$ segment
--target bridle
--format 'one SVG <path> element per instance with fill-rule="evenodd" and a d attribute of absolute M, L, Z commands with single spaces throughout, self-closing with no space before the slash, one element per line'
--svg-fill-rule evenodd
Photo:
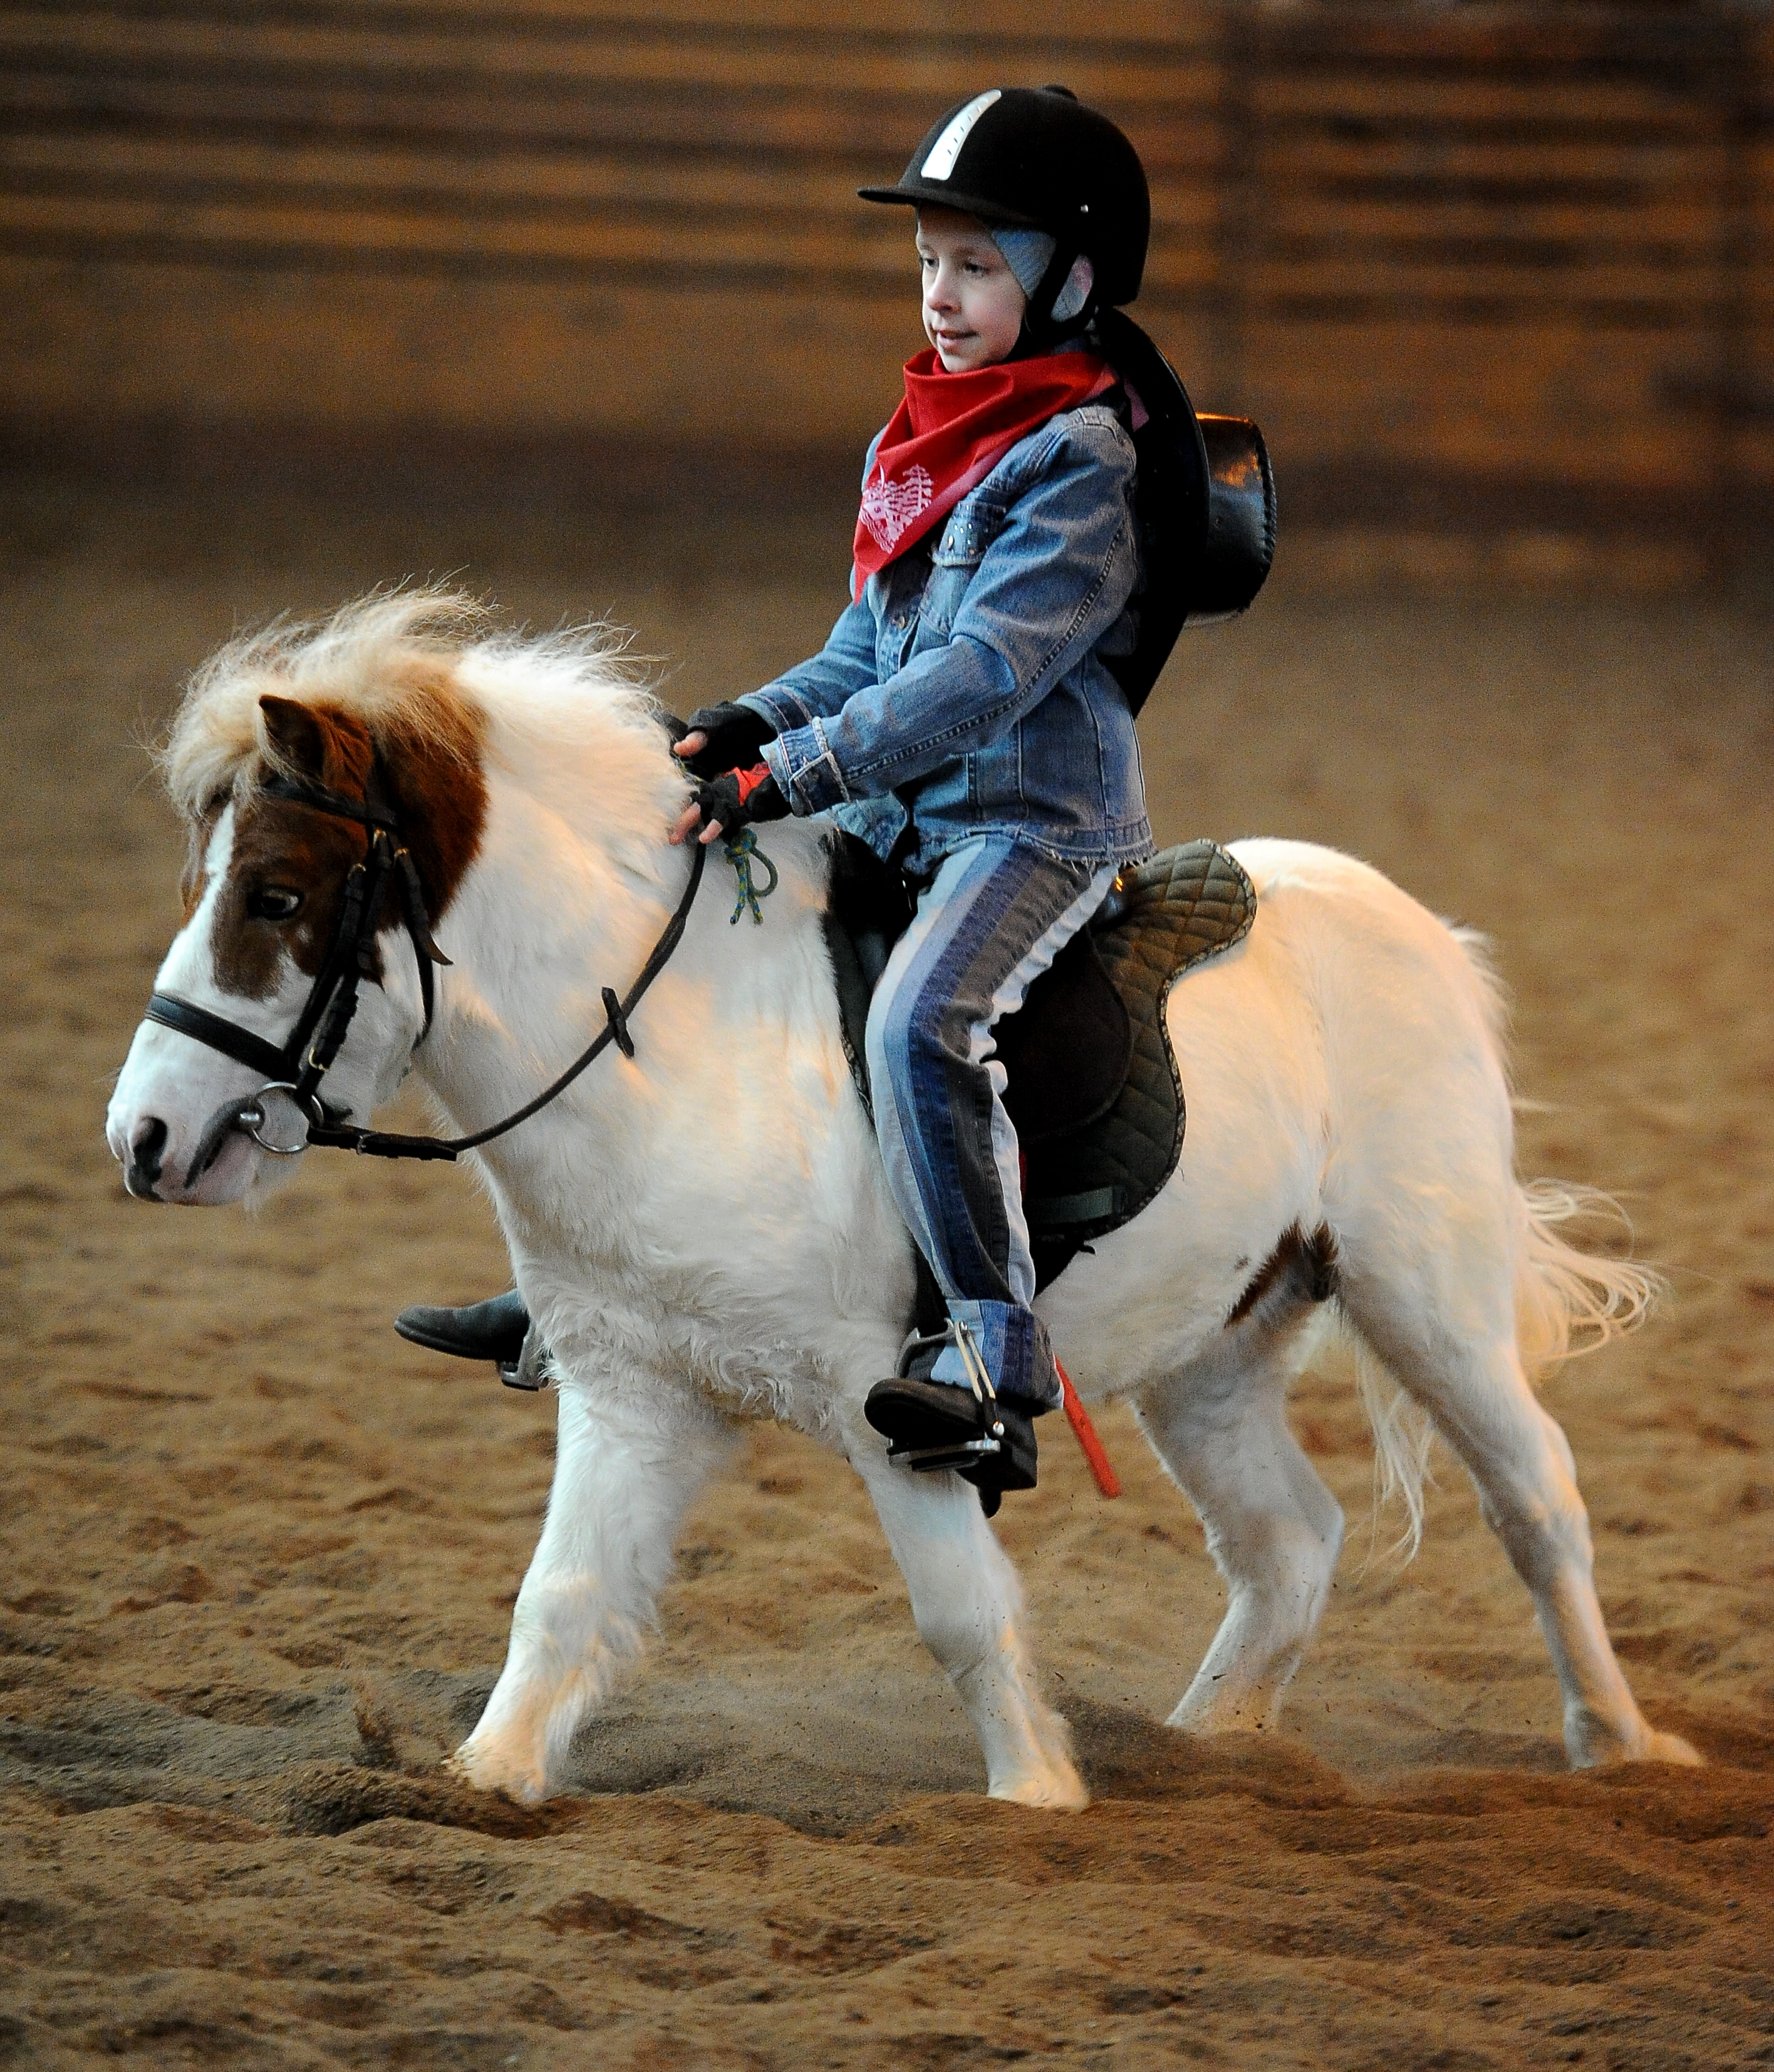
<path fill-rule="evenodd" d="M 417 957 L 425 1021 L 415 1047 L 428 1035 L 434 1008 L 434 965 L 448 962 L 432 939 L 419 876 L 393 816 L 368 803 L 375 786 L 373 772 L 363 804 L 317 783 L 273 773 L 261 785 L 264 796 L 298 804 L 364 827 L 366 853 L 348 871 L 332 941 L 290 1036 L 281 1049 L 252 1031 L 175 995 L 155 992 L 150 997 L 145 1019 L 167 1026 L 268 1076 L 261 1094 L 286 1092 L 313 1126 L 328 1127 L 342 1113 L 320 1099 L 319 1087 L 345 1039 L 356 1007 L 360 985 L 372 968 L 377 923 L 386 887 L 392 878 L 400 888 L 405 923 Z M 259 1133 L 264 1117 L 249 1124 L 243 1115 L 239 1122 L 267 1150 L 288 1154 L 302 1148 L 269 1141 Z"/>
<path fill-rule="evenodd" d="M 349 1125 L 344 1110 L 322 1098 L 321 1084 L 343 1046 L 356 1009 L 360 987 L 375 969 L 377 920 L 390 883 L 398 890 L 403 922 L 417 960 L 423 1009 L 422 1026 L 411 1048 L 416 1051 L 430 1034 L 436 1005 L 434 968 L 451 963 L 432 938 L 422 885 L 394 815 L 372 802 L 382 789 L 373 764 L 362 802 L 307 779 L 272 773 L 260 785 L 263 795 L 357 824 L 366 830 L 365 853 L 348 871 L 333 940 L 287 1040 L 281 1049 L 253 1031 L 171 993 L 153 993 L 145 1017 L 267 1076 L 258 1092 L 225 1104 L 208 1124 L 187 1178 L 192 1182 L 214 1161 L 228 1136 L 238 1129 L 274 1156 L 294 1156 L 311 1147 L 348 1149 L 370 1157 L 449 1161 L 508 1132 L 553 1101 L 613 1041 L 628 1058 L 635 1054 L 628 1018 L 679 944 L 706 866 L 706 849 L 695 842 L 686 890 L 638 977 L 620 999 L 610 986 L 601 989 L 607 1025 L 582 1053 L 541 1092 L 513 1113 L 478 1132 L 452 1139 L 387 1133 Z M 298 1142 L 267 1136 L 271 1095 L 286 1096 L 304 1129 Z"/>

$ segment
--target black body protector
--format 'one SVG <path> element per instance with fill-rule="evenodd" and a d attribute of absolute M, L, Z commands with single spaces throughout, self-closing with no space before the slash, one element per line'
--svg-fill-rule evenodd
<path fill-rule="evenodd" d="M 955 105 L 926 134 L 897 184 L 858 190 L 863 199 L 905 205 L 940 205 L 974 215 L 988 226 L 1041 231 L 1054 240 L 1053 255 L 1030 298 L 1018 356 L 1051 352 L 1072 337 L 1087 340 L 1121 376 L 1138 462 L 1135 494 L 1144 572 L 1136 648 L 1109 664 L 1137 714 L 1184 627 L 1214 623 L 1241 613 L 1254 598 L 1274 561 L 1276 494 L 1260 430 L 1246 417 L 1198 414 L 1179 377 L 1149 336 L 1121 309 L 1139 293 L 1150 236 L 1150 191 L 1136 151 L 1118 127 L 1061 87 L 990 88 Z M 1084 302 L 1062 319 L 1052 314 L 1080 257 L 1089 258 L 1094 278 Z"/>

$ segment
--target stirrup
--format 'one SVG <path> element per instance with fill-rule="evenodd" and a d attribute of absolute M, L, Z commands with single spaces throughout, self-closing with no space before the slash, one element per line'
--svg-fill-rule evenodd
<path fill-rule="evenodd" d="M 910 1449 L 890 1439 L 888 1458 L 916 1470 L 928 1471 L 964 1468 L 975 1465 L 982 1459 L 998 1454 L 1002 1450 L 1003 1429 L 1001 1421 L 981 1437 L 932 1448 Z"/>
<path fill-rule="evenodd" d="M 949 1385 L 897 1376 L 871 1388 L 863 1410 L 869 1424 L 889 1442 L 889 1459 L 920 1470 L 975 1466 L 998 1453 L 1004 1438 L 1003 1423 L 990 1405 L 981 1405 L 967 1392 Z"/>
<path fill-rule="evenodd" d="M 536 1326 L 532 1323 L 526 1334 L 517 1359 L 496 1361 L 496 1369 L 503 1384 L 510 1388 L 533 1393 L 547 1388 L 549 1379 L 545 1368 L 549 1354 Z"/>
<path fill-rule="evenodd" d="M 968 1326 L 951 1318 L 941 1331 L 932 1334 L 909 1333 L 902 1346 L 895 1379 L 958 1394 L 953 1384 L 934 1383 L 907 1371 L 925 1356 L 952 1346 L 958 1350 L 973 1399 L 976 1426 L 972 1437 L 945 1440 L 935 1445 L 908 1445 L 890 1434 L 888 1458 L 920 1473 L 965 1469 L 978 1466 L 1002 1451 L 1006 1429 L 998 1412 L 996 1388 Z"/>

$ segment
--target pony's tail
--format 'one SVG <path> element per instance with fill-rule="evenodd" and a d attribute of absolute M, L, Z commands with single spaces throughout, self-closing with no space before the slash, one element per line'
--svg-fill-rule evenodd
<path fill-rule="evenodd" d="M 1344 1336 L 1353 1358 L 1357 1394 L 1369 1425 L 1373 1449 L 1373 1487 L 1368 1556 L 1362 1571 L 1381 1554 L 1378 1537 L 1381 1517 L 1394 1497 L 1405 1510 L 1405 1522 L 1396 1540 L 1384 1552 L 1384 1557 L 1408 1566 L 1420 1549 L 1426 1520 L 1424 1485 L 1433 1479 L 1430 1462 L 1435 1433 L 1427 1414 L 1408 1396 L 1353 1325 L 1345 1322 Z"/>
<path fill-rule="evenodd" d="M 1604 1345 L 1642 1324 L 1667 1294 L 1667 1284 L 1657 1272 L 1629 1260 L 1580 1252 L 1560 1234 L 1568 1225 L 1609 1226 L 1630 1237 L 1630 1222 L 1619 1204 L 1599 1190 L 1543 1179 L 1526 1182 L 1518 1188 L 1522 1225 L 1516 1284 L 1517 1350 L 1530 1379 L 1563 1360 Z M 1463 952 L 1500 1067 L 1508 1077 L 1508 999 L 1486 938 L 1475 929 L 1456 925 L 1450 929 Z"/>
<path fill-rule="evenodd" d="M 1519 1229 L 1515 1298 L 1517 1350 L 1530 1383 L 1562 1361 L 1603 1346 L 1643 1323 L 1667 1295 L 1667 1283 L 1656 1270 L 1629 1259 L 1581 1251 L 1562 1234 L 1572 1225 L 1631 1235 L 1628 1219 L 1619 1204 L 1600 1190 L 1541 1178 L 1518 1185 Z M 1374 1447 L 1373 1530 L 1369 1559 L 1377 1551 L 1378 1516 L 1390 1500 L 1397 1498 L 1406 1514 L 1403 1528 L 1389 1553 L 1408 1564 L 1419 1548 L 1424 1525 L 1423 1486 L 1428 1478 L 1434 1432 L 1430 1421 L 1352 1325 L 1347 1327 L 1354 1353 L 1358 1392 L 1372 1429 Z M 1463 954 L 1500 1069 L 1507 1072 L 1507 1001 L 1484 938 L 1471 928 L 1451 929 Z"/>
<path fill-rule="evenodd" d="M 1667 1284 L 1661 1273 L 1636 1261 L 1580 1252 L 1560 1234 L 1567 1226 L 1608 1223 L 1630 1229 L 1624 1213 L 1611 1198 L 1597 1190 L 1543 1179 L 1526 1182 L 1520 1190 L 1525 1230 L 1517 1274 L 1517 1349 L 1530 1379 L 1562 1361 L 1603 1346 L 1643 1323 L 1667 1294 Z"/>
<path fill-rule="evenodd" d="M 1562 1360 L 1595 1350 L 1633 1330 L 1650 1315 L 1667 1293 L 1665 1281 L 1653 1269 L 1632 1260 L 1580 1252 L 1560 1233 L 1571 1224 L 1628 1226 L 1620 1206 L 1599 1190 L 1542 1179 L 1525 1183 L 1519 1190 L 1523 1227 L 1516 1284 L 1517 1336 L 1520 1356 L 1530 1382 Z M 1407 1565 L 1419 1550 L 1425 1523 L 1424 1485 L 1430 1477 L 1433 1425 L 1354 1327 L 1344 1320 L 1344 1334 L 1353 1353 L 1357 1391 L 1370 1426 L 1374 1450 L 1373 1511 L 1369 1560 L 1381 1552 L 1377 1536 L 1381 1515 L 1395 1498 L 1404 1512 L 1403 1527 L 1384 1555 Z"/>

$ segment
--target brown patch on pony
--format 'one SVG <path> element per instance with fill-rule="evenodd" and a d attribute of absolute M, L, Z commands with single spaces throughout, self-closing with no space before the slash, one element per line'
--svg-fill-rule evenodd
<path fill-rule="evenodd" d="M 348 872 L 365 853 L 364 831 L 354 824 L 254 791 L 237 805 L 228 873 L 219 898 L 210 943 L 216 982 L 225 993 L 250 999 L 268 999 L 276 992 L 286 953 L 310 978 L 319 974 L 335 935 Z M 295 709 L 303 717 L 274 737 L 281 768 L 323 782 L 356 763 L 367 775 L 372 753 L 368 734 L 355 720 Z M 252 911 L 258 894 L 274 889 L 299 892 L 303 903 L 290 919 L 266 919 Z M 340 783 L 335 787 L 361 799 L 362 781 L 354 787 Z M 288 701 L 266 699 L 265 705 L 288 706 Z"/>
<path fill-rule="evenodd" d="M 1323 1223 L 1308 1236 L 1296 1222 L 1284 1231 L 1229 1314 L 1225 1326 L 1229 1329 L 1247 1319 L 1272 1292 L 1285 1282 L 1297 1298 L 1316 1304 L 1328 1299 L 1336 1291 L 1337 1279 L 1337 1249 L 1335 1235 Z"/>
<path fill-rule="evenodd" d="M 260 698 L 265 760 L 274 768 L 362 802 L 373 768 L 379 768 L 383 791 L 418 874 L 433 923 L 446 911 L 478 849 L 485 817 L 486 792 L 478 758 L 483 726 L 477 713 L 444 681 L 435 684 L 424 733 L 393 724 L 378 741 L 359 717 L 337 705 L 308 703 L 268 693 Z M 254 790 L 237 808 L 232 856 L 212 939 L 216 978 L 223 990 L 247 998 L 267 999 L 274 993 L 286 952 L 310 978 L 320 972 L 335 935 L 347 875 L 367 850 L 364 829 L 353 822 Z M 275 888 L 303 894 L 300 911 L 286 921 L 264 918 L 252 911 L 257 894 Z M 403 908 L 391 882 L 378 919 L 378 937 L 404 925 Z M 378 981 L 383 974 L 377 939 L 369 976 Z"/>
<path fill-rule="evenodd" d="M 479 850 L 486 820 L 487 794 L 480 757 L 486 724 L 483 714 L 440 675 L 430 686 L 428 724 L 422 734 L 393 723 L 379 741 L 384 780 L 405 841 L 418 872 L 430 918 L 434 925 L 443 917 Z"/>

